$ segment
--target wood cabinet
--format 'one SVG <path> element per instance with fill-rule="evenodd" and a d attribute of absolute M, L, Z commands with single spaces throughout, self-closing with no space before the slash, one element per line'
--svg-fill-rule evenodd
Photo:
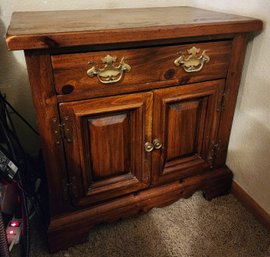
<path fill-rule="evenodd" d="M 86 239 L 90 228 L 100 222 L 109 222 L 147 212 L 152 208 L 165 206 L 182 197 L 187 198 L 200 189 L 208 200 L 229 192 L 233 173 L 225 166 L 226 154 L 244 58 L 248 34 L 261 30 L 262 24 L 259 20 L 238 16 L 207 11 L 189 7 L 160 8 L 46 12 L 19 12 L 13 14 L 7 36 L 7 44 L 10 50 L 24 50 L 40 134 L 48 184 L 49 215 L 48 220 L 48 238 L 51 252 L 62 249 Z"/>

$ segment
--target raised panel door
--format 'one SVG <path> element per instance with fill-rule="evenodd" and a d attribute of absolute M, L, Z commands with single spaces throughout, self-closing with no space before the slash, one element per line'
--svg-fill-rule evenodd
<path fill-rule="evenodd" d="M 65 141 L 66 158 L 68 170 L 68 176 L 72 183 L 76 185 L 76 193 L 73 192 L 72 199 L 75 205 L 86 205 L 92 203 L 98 202 L 143 189 L 149 185 L 150 177 L 151 156 L 143 151 L 144 142 L 151 140 L 152 93 L 140 93 L 129 95 L 117 96 L 74 102 L 64 103 L 60 104 L 61 119 L 65 122 L 66 118 L 68 117 L 72 137 Z"/>
<path fill-rule="evenodd" d="M 193 84 L 187 86 L 162 89 L 154 91 L 154 103 L 153 108 L 154 112 L 153 123 L 153 138 L 158 139 L 163 145 L 160 149 L 153 150 L 153 166 L 152 170 L 153 176 L 153 183 L 156 184 L 178 179 L 198 173 L 212 166 L 211 145 L 215 143 L 216 139 L 219 122 L 219 106 L 224 86 L 224 80 L 217 80 L 208 82 Z"/>

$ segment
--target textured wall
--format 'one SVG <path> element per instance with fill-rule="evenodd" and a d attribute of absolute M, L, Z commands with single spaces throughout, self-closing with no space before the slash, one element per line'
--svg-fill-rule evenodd
<path fill-rule="evenodd" d="M 222 0 L 218 1 L 206 0 L 184 0 L 180 1 L 174 0 L 155 0 L 147 1 L 139 0 L 135 1 L 113 0 L 93 1 L 89 0 L 67 1 L 43 0 L 44 1 L 30 0 L 24 1 L 0 0 L 1 11 L 0 14 L 0 31 L 1 35 L 0 42 L 0 89 L 5 92 L 12 103 L 26 117 L 34 124 L 34 115 L 25 66 L 22 52 L 12 53 L 7 53 L 4 41 L 4 35 L 12 12 L 22 10 L 49 10 L 72 9 L 109 8 L 116 8 L 158 6 L 191 5 L 203 8 L 260 18 L 264 21 L 264 31 L 251 42 L 248 47 L 242 80 L 232 132 L 227 162 L 228 166 L 234 171 L 236 181 L 270 214 L 270 163 L 269 159 L 270 155 L 270 73 L 268 72 L 270 51 L 269 49 L 270 41 L 269 17 L 270 2 L 266 0 L 248 0 L 244 1 Z M 38 141 L 25 126 L 19 123 L 20 127 L 20 133 L 23 137 L 25 146 L 29 151 L 34 152 L 38 145 Z"/>

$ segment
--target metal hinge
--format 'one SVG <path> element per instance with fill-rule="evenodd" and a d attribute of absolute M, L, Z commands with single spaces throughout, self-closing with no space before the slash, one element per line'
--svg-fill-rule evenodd
<path fill-rule="evenodd" d="M 63 197 L 65 201 L 68 200 L 69 193 L 72 198 L 77 198 L 78 196 L 78 188 L 75 176 L 72 176 L 70 182 L 68 182 L 66 178 L 62 180 L 63 193 Z"/>
<path fill-rule="evenodd" d="M 210 146 L 207 159 L 210 164 L 210 168 L 213 168 L 215 163 L 215 161 L 217 157 L 217 155 L 220 150 L 220 143 L 215 143 L 217 142 L 212 141 L 210 145 Z"/>
<path fill-rule="evenodd" d="M 55 140 L 54 140 L 57 145 L 60 145 L 61 141 L 64 140 L 71 144 L 72 140 L 72 127 L 70 123 L 70 118 L 67 116 L 66 115 L 63 119 L 63 123 L 60 123 L 58 119 L 56 118 L 52 118 L 52 130 Z"/>
<path fill-rule="evenodd" d="M 217 109 L 216 108 L 217 112 L 221 112 L 224 111 L 226 106 L 225 107 L 226 101 L 226 93 L 224 92 L 223 91 L 220 95 L 220 96 Z"/>

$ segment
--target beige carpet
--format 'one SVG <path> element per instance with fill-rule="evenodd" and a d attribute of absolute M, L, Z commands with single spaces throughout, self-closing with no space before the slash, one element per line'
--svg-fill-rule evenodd
<path fill-rule="evenodd" d="M 194 196 L 186 200 L 181 200 L 167 207 L 160 209 L 154 209 L 147 214 L 139 217 L 120 221 L 114 224 L 102 225 L 98 226 L 89 233 L 89 242 L 52 255 L 48 253 L 46 247 L 45 236 L 41 233 L 33 232 L 33 236 L 31 244 L 31 256 L 74 257 L 187 257 L 270 257 L 270 233 L 259 224 L 241 205 L 232 195 L 222 197 L 215 199 L 210 202 L 204 200 L 200 193 L 196 193 Z"/>

